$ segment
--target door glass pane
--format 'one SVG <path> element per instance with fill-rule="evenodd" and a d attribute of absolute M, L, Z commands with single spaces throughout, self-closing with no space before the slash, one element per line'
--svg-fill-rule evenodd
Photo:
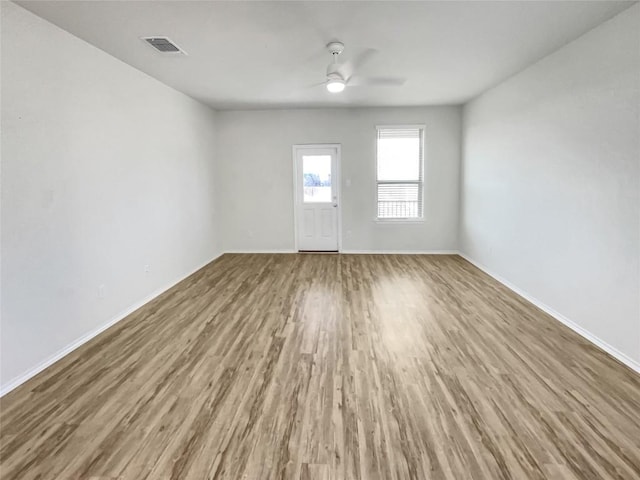
<path fill-rule="evenodd" d="M 331 155 L 303 155 L 302 159 L 303 167 L 304 203 L 309 203 L 332 202 Z"/>

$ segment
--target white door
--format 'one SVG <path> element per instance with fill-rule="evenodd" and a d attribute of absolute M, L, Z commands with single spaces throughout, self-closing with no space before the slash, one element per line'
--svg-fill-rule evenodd
<path fill-rule="evenodd" d="M 302 251 L 338 251 L 338 216 L 339 212 L 338 169 L 339 145 L 317 145 L 311 146 L 299 145 L 294 147 L 295 196 L 296 208 L 295 216 L 297 237 L 297 250 Z"/>

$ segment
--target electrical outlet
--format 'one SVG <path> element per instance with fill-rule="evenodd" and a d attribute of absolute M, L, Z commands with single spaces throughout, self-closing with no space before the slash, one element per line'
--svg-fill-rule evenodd
<path fill-rule="evenodd" d="M 103 284 L 102 284 L 98 286 L 98 297 L 101 298 L 105 298 L 106 296 L 106 286 Z"/>
<path fill-rule="evenodd" d="M 150 273 L 150 266 L 149 264 L 145 264 L 144 268 L 144 272 L 146 273 Z"/>

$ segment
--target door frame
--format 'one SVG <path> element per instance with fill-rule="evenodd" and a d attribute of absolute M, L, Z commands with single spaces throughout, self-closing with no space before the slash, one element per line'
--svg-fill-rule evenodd
<path fill-rule="evenodd" d="M 293 193 L 294 207 L 293 211 L 294 229 L 294 248 L 296 253 L 299 252 L 298 237 L 299 200 L 298 195 L 298 170 L 297 157 L 299 151 L 307 149 L 336 149 L 336 157 L 335 187 L 337 207 L 337 250 L 339 254 L 342 250 L 342 204 L 341 200 L 342 196 L 341 171 L 341 144 L 295 144 L 292 146 L 293 166 Z M 335 181 L 332 177 L 332 183 Z"/>

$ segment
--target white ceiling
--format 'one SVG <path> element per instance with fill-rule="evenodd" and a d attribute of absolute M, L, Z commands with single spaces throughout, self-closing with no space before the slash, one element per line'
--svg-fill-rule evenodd
<path fill-rule="evenodd" d="M 618 1 L 571 1 L 365 2 L 106 1 L 75 1 L 17 1 L 20 5 L 129 64 L 186 94 L 220 109 L 281 108 L 338 106 L 407 106 L 463 103 L 558 48 L 635 3 Z M 370 47 L 379 51 L 357 73 L 366 75 L 407 77 L 407 81 L 402 87 L 353 87 L 338 95 L 330 94 L 322 86 L 310 87 L 323 81 L 330 58 L 324 47 L 331 39 L 345 42 L 344 61 Z M 141 41 L 141 36 L 167 36 L 188 52 L 188 56 L 164 56 Z"/>

